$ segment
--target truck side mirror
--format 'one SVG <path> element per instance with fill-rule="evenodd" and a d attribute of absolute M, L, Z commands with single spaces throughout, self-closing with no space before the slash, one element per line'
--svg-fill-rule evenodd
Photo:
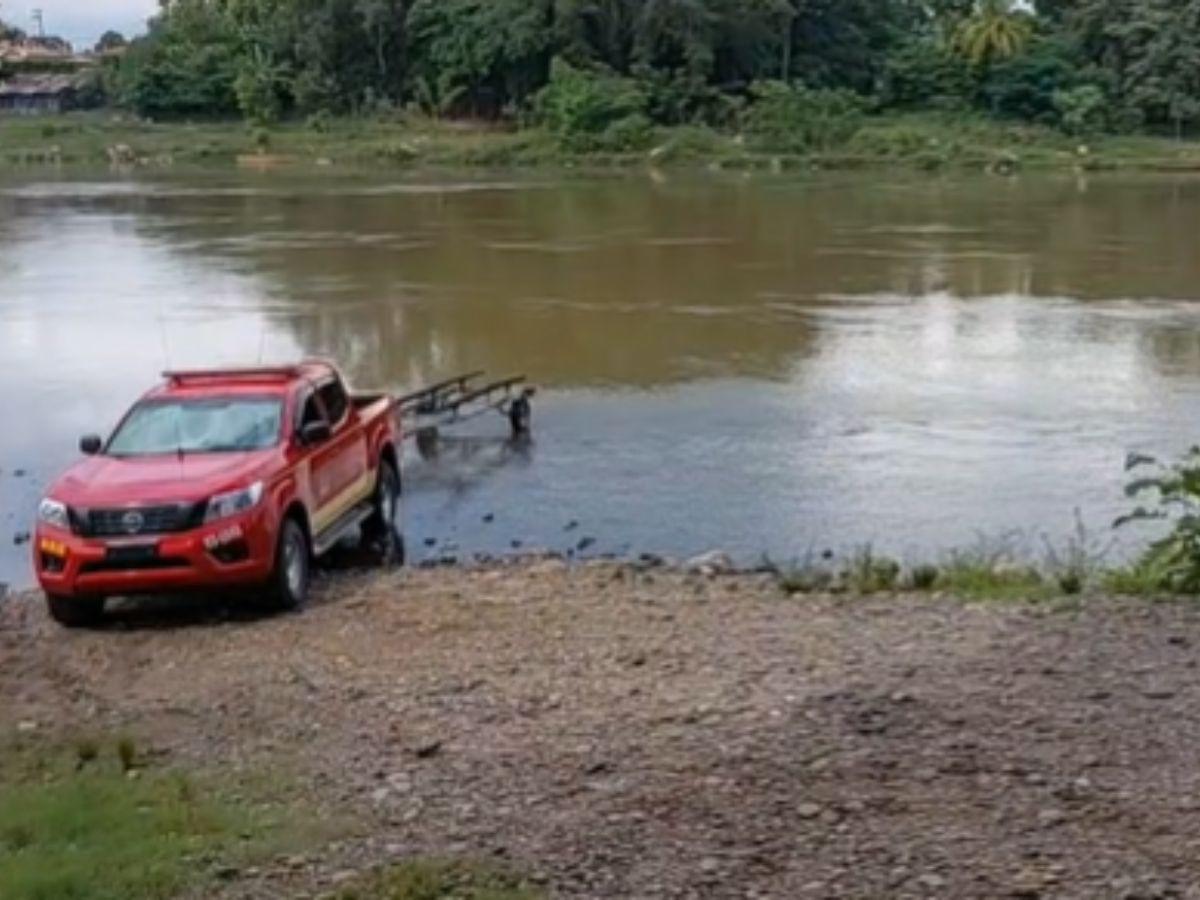
<path fill-rule="evenodd" d="M 99 454 L 102 448 L 103 443 L 100 436 L 94 434 L 90 434 L 82 437 L 79 442 L 79 448 L 82 453 L 89 456 L 93 456 Z"/>
<path fill-rule="evenodd" d="M 303 445 L 308 446 L 313 446 L 329 440 L 332 436 L 332 432 L 328 422 L 311 422 L 303 426 L 300 432 L 300 440 Z"/>

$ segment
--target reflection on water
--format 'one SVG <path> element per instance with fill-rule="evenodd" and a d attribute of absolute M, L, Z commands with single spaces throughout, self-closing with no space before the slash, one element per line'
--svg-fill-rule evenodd
<path fill-rule="evenodd" d="M 163 367 L 332 355 L 363 385 L 410 386 L 468 369 L 527 374 L 545 388 L 536 407 L 536 444 L 518 453 L 503 443 L 504 423 L 485 421 L 435 463 L 413 460 L 408 471 L 410 544 L 416 549 L 496 552 L 520 543 L 565 548 L 594 536 L 596 551 L 694 552 L 715 546 L 782 557 L 870 541 L 904 553 L 968 544 L 976 531 L 1068 531 L 1074 506 L 1099 530 L 1120 507 L 1121 461 L 1127 449 L 1174 451 L 1191 442 L 1200 395 L 1194 236 L 1200 232 L 1200 182 L 1184 179 L 899 180 L 882 176 L 761 179 L 384 181 L 357 177 L 208 174 L 137 180 L 110 178 L 0 181 L 0 348 L 6 371 L 0 396 L 0 580 L 26 581 L 24 550 L 9 546 L 45 480 L 70 459 L 76 434 L 108 425 Z"/>

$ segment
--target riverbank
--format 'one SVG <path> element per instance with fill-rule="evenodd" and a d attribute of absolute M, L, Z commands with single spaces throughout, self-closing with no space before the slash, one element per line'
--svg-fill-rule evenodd
<path fill-rule="evenodd" d="M 151 123 L 123 114 L 90 111 L 52 118 L 0 118 L 0 167 L 114 165 L 119 167 L 240 166 L 263 169 L 290 166 L 497 168 L 618 168 L 706 167 L 721 170 L 803 171 L 873 168 L 984 171 L 1006 174 L 1024 169 L 1053 170 L 1200 171 L 1200 142 L 1141 136 L 1098 136 L 1086 139 L 1072 138 L 1052 129 L 967 116 L 895 115 L 868 118 L 854 136 L 836 148 L 804 155 L 766 152 L 736 135 L 690 127 L 656 129 L 644 149 L 620 153 L 569 153 L 541 129 L 512 130 L 407 117 L 338 119 L 323 118 L 259 128 L 240 122 Z"/>
<path fill-rule="evenodd" d="M 73 742 L 80 732 L 133 735 L 151 778 L 155 768 L 288 772 L 293 784 L 282 797 L 300 796 L 326 820 L 347 822 L 336 835 L 311 836 L 307 846 L 244 863 L 209 858 L 193 895 L 225 898 L 371 896 L 374 868 L 412 860 L 449 859 L 521 873 L 506 896 L 617 897 L 1083 897 L 1184 896 L 1200 882 L 1195 802 L 1200 756 L 1199 609 L 1183 602 L 1149 603 L 1085 593 L 1069 603 L 967 603 L 949 594 L 854 596 L 823 593 L 789 596 L 772 575 L 720 575 L 607 563 L 576 565 L 547 559 L 518 565 L 339 576 L 323 582 L 313 605 L 301 615 L 265 618 L 200 601 L 170 612 L 146 606 L 119 613 L 106 630 L 68 634 L 52 625 L 32 594 L 0 606 L 0 732 L 6 740 Z"/>

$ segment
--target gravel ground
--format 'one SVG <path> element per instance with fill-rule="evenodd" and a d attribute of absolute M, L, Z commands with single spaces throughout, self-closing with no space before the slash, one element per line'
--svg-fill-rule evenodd
<path fill-rule="evenodd" d="M 223 887 L 226 898 L 310 897 L 369 864 L 420 854 L 500 859 L 530 874 L 560 897 L 1200 897 L 1200 614 L 1194 606 L 1088 598 L 1071 607 L 963 604 L 947 597 L 785 598 L 763 577 L 640 573 L 612 564 L 571 567 L 548 562 L 488 570 L 409 571 L 381 577 L 339 575 L 301 615 L 260 618 L 193 603 L 169 613 L 141 607 L 100 631 L 67 633 L 48 622 L 37 599 L 26 594 L 0 606 L 0 730 L 60 734 L 80 726 L 130 729 L 175 761 L 259 766 L 285 760 L 324 808 L 346 811 L 361 832 L 312 854 L 241 873 Z"/>

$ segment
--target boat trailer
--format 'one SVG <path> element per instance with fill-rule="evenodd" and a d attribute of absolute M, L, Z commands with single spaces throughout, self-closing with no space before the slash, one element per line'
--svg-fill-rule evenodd
<path fill-rule="evenodd" d="M 421 456 L 428 459 L 437 455 L 441 429 L 471 420 L 494 411 L 507 417 L 513 440 L 526 439 L 530 433 L 532 412 L 531 399 L 537 390 L 528 384 L 526 376 L 516 376 L 489 383 L 479 384 L 486 374 L 475 370 L 399 396 L 393 408 L 404 424 L 404 436 L 414 438 Z"/>

